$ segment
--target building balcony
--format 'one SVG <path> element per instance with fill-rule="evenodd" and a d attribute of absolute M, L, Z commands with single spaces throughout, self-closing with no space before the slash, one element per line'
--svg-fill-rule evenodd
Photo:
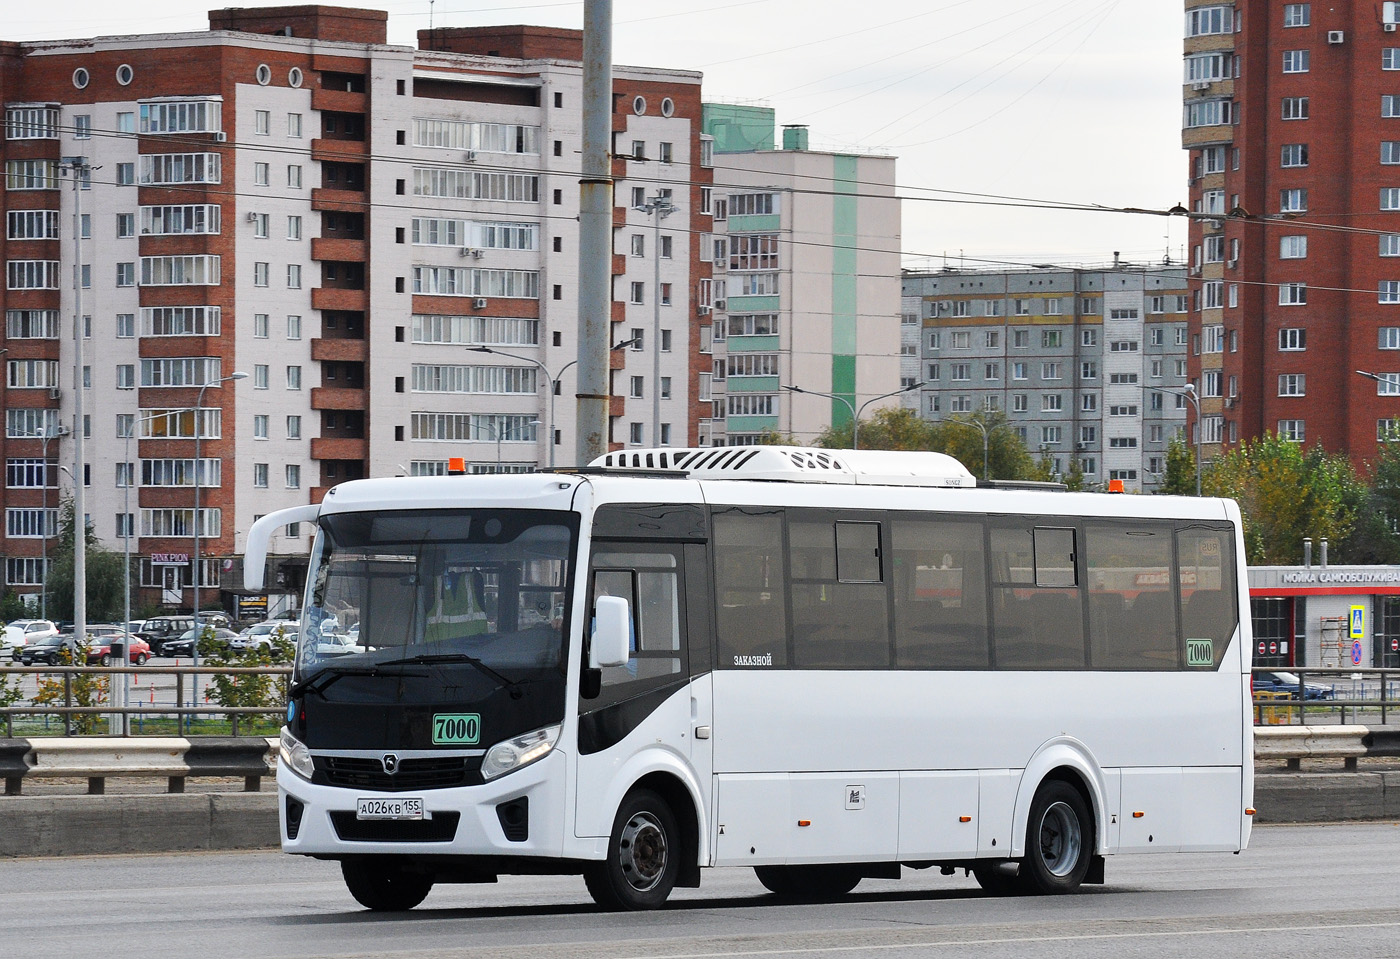
<path fill-rule="evenodd" d="M 312 459 L 321 460 L 365 460 L 368 455 L 368 441 L 364 438 L 330 437 L 312 438 L 310 447 Z"/>
<path fill-rule="evenodd" d="M 368 358 L 368 342 L 363 339 L 338 339 L 314 338 L 311 342 L 311 355 L 313 360 L 324 362 L 366 362 Z"/>
<path fill-rule="evenodd" d="M 366 113 L 368 109 L 368 94 L 320 88 L 311 89 L 311 109 L 319 111 L 354 113 Z"/>
<path fill-rule="evenodd" d="M 318 261 L 347 261 L 366 262 L 368 258 L 368 241 L 364 239 L 352 239 L 317 237 L 311 239 L 311 251 L 312 259 Z"/>
<path fill-rule="evenodd" d="M 318 211 L 363 213 L 368 206 L 367 196 L 364 191 L 331 189 L 327 188 L 313 188 L 311 192 L 312 209 Z"/>
<path fill-rule="evenodd" d="M 311 388 L 311 408 L 317 410 L 363 410 L 367 408 L 367 399 L 365 390 L 361 389 L 315 387 Z"/>
<path fill-rule="evenodd" d="M 318 138 L 311 141 L 311 154 L 314 161 L 354 161 L 363 160 L 368 154 L 368 142 L 364 140 L 350 140 Z"/>
<path fill-rule="evenodd" d="M 369 300 L 368 290 L 319 287 L 311 290 L 311 304 L 314 309 L 326 310 L 367 312 Z"/>

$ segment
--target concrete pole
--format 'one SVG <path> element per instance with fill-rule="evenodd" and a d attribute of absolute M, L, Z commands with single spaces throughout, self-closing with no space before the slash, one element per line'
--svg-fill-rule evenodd
<path fill-rule="evenodd" d="M 607 452 L 609 436 L 609 354 L 611 319 L 611 274 L 613 183 L 611 172 L 612 54 L 612 0 L 585 0 L 583 81 L 582 174 L 580 181 L 580 207 L 577 410 L 576 415 L 576 465 L 584 465 Z"/>
<path fill-rule="evenodd" d="M 73 248 L 74 252 L 74 408 L 72 433 L 74 442 L 73 499 L 75 528 L 73 577 L 74 621 L 74 638 L 80 644 L 85 641 L 87 621 L 86 612 L 86 518 L 84 452 L 84 326 L 82 284 L 82 205 L 83 181 L 91 173 L 85 157 L 72 157 L 67 159 L 73 180 L 74 200 Z M 109 703 L 119 708 L 125 705 L 124 682 L 114 682 L 110 684 Z M 118 735 L 121 727 L 120 714 L 113 714 Z"/>

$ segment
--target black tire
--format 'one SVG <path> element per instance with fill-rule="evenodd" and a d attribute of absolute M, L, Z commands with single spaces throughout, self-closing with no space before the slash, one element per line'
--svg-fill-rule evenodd
<path fill-rule="evenodd" d="M 973 866 L 972 872 L 980 887 L 989 894 L 996 896 L 1010 896 L 1024 894 L 1027 890 L 1022 875 L 1009 875 L 997 868 L 998 863 L 990 863 L 986 865 Z"/>
<path fill-rule="evenodd" d="M 1031 805 L 1026 837 L 1026 857 L 1022 862 L 1019 877 L 1029 892 L 1041 894 L 1060 894 L 1074 891 L 1080 886 L 1089 868 L 1095 849 L 1095 822 L 1079 791 L 1063 781 L 1053 780 L 1042 784 Z"/>
<path fill-rule="evenodd" d="M 143 666 L 148 660 L 147 654 L 143 653 L 137 653 L 133 659 L 134 664 L 137 666 Z"/>
<path fill-rule="evenodd" d="M 100 665 L 106 667 L 112 665 L 112 658 L 110 654 L 105 653 L 100 656 Z"/>
<path fill-rule="evenodd" d="M 366 908 L 377 911 L 407 911 L 421 903 L 433 887 L 433 880 L 425 876 L 409 873 L 388 864 L 351 861 L 342 861 L 341 865 L 344 881 L 354 899 Z"/>
<path fill-rule="evenodd" d="M 755 866 L 755 873 L 761 884 L 780 897 L 799 901 L 814 902 L 833 900 L 850 893 L 861 881 L 859 873 L 853 868 L 835 864 L 784 866 Z"/>
<path fill-rule="evenodd" d="M 683 847 L 675 817 L 665 800 L 652 790 L 638 789 L 625 797 L 616 815 L 605 861 L 586 863 L 584 871 L 585 883 L 592 898 L 606 910 L 641 910 L 657 908 L 665 902 L 677 879 Z"/>

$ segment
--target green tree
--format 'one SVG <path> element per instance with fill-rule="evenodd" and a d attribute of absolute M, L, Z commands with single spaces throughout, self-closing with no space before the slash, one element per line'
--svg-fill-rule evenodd
<path fill-rule="evenodd" d="M 263 674 L 233 674 L 213 672 L 207 688 L 209 699 L 224 707 L 281 707 L 287 700 L 286 677 Z M 294 630 L 280 628 L 270 635 L 270 646 L 251 646 L 241 650 L 227 649 L 221 644 L 213 642 L 213 628 L 205 626 L 200 643 L 201 661 L 215 671 L 229 667 L 263 667 L 289 662 L 294 652 L 297 636 Z"/>
<path fill-rule="evenodd" d="M 88 622 L 118 621 L 123 617 L 125 556 L 111 551 L 101 546 L 92 530 L 89 526 L 85 532 L 86 616 Z M 74 614 L 74 551 L 77 529 L 72 498 L 65 498 L 60 507 L 60 535 L 56 551 L 52 551 L 48 585 L 48 607 L 51 618 L 72 619 Z"/>
<path fill-rule="evenodd" d="M 932 450 L 933 435 L 931 424 L 921 419 L 915 411 L 897 407 L 886 407 L 877 410 L 867 419 L 861 420 L 859 432 L 859 448 L 879 450 Z M 851 449 L 853 444 L 853 424 L 849 421 L 843 424 L 832 426 L 817 437 L 815 445 L 828 449 Z"/>
<path fill-rule="evenodd" d="M 62 675 L 38 674 L 36 694 L 33 699 L 34 705 L 69 705 L 77 707 L 94 707 L 108 704 L 108 676 L 97 672 L 71 674 L 65 691 L 65 681 Z M 90 734 L 96 731 L 102 717 L 94 713 L 70 715 L 67 726 L 70 732 L 81 734 Z M 86 657 L 81 655 L 76 657 L 66 648 L 59 652 L 59 664 L 64 665 L 86 665 Z"/>
<path fill-rule="evenodd" d="M 1181 495 L 1196 495 L 1196 467 L 1194 453 L 1181 437 L 1173 436 L 1168 445 L 1163 479 L 1159 491 L 1164 494 Z"/>
<path fill-rule="evenodd" d="M 1340 544 L 1339 556 L 1345 557 L 1347 562 L 1357 564 L 1384 565 L 1400 563 L 1400 435 L 1381 442 L 1377 459 L 1367 464 L 1370 480 L 1357 514 L 1356 524 L 1351 534 Z"/>
<path fill-rule="evenodd" d="M 1257 565 L 1292 565 L 1301 562 L 1303 537 L 1326 538 L 1340 545 L 1353 530 L 1358 512 L 1364 502 L 1365 490 L 1346 456 L 1329 454 L 1319 446 L 1308 447 L 1268 434 L 1246 442 L 1218 458 L 1203 477 L 1204 494 L 1235 498 L 1242 510 L 1248 562 Z"/>

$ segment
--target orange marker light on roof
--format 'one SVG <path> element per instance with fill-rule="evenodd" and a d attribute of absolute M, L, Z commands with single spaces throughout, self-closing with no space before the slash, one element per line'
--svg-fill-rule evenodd
<path fill-rule="evenodd" d="M 448 464 L 448 475 L 464 475 L 466 472 L 465 457 L 450 457 Z"/>
<path fill-rule="evenodd" d="M 1109 481 L 1108 492 L 1111 493 L 1125 493 L 1124 482 L 1120 479 L 1113 479 Z"/>

